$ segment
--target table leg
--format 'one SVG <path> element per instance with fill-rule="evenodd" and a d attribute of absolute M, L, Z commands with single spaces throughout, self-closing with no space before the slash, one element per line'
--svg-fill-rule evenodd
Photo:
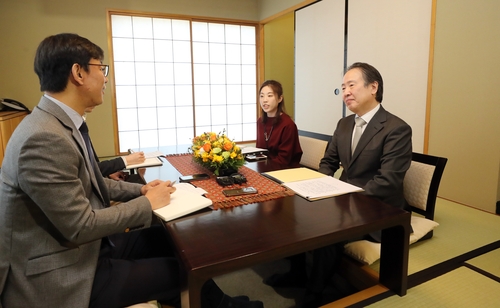
<path fill-rule="evenodd" d="M 380 265 L 379 281 L 384 285 L 399 295 L 402 296 L 406 295 L 407 290 L 408 270 L 409 239 L 410 229 L 410 224 L 406 225 L 402 225 L 383 230 L 382 231 L 382 239 Z"/>
<path fill-rule="evenodd" d="M 193 275 L 188 275 L 188 279 L 187 288 L 181 290 L 181 304 L 182 308 L 201 308 L 201 290 L 206 280 L 193 277 Z"/>

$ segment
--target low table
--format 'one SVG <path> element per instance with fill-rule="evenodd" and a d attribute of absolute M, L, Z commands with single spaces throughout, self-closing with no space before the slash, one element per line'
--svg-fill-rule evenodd
<path fill-rule="evenodd" d="M 180 262 L 181 272 L 182 307 L 200 307 L 200 292 L 203 285 L 210 278 L 259 264 L 283 258 L 361 236 L 376 230 L 382 230 L 382 238 L 379 279 L 381 283 L 401 296 L 405 295 L 407 290 L 408 242 L 410 232 L 410 213 L 393 207 L 378 200 L 356 193 L 310 202 L 296 195 L 232 208 L 204 212 L 164 223 Z M 161 175 L 160 180 L 175 179 L 179 173 L 166 161 L 162 167 L 148 168 L 146 175 L 146 180 L 151 180 L 150 176 Z M 246 164 L 258 172 L 278 170 L 269 160 Z"/>

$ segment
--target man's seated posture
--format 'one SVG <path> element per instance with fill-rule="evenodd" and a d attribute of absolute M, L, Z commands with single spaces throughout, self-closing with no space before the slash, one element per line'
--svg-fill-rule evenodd
<path fill-rule="evenodd" d="M 118 308 L 155 299 L 173 306 L 179 307 L 179 267 L 162 227 L 154 224 L 153 210 L 169 205 L 170 195 L 176 192 L 170 181 L 156 180 L 144 185 L 112 180 L 102 176 L 93 153 L 86 123 L 82 120 L 85 110 L 102 104 L 107 81 L 108 66 L 103 64 L 103 49 L 88 40 L 75 34 L 59 34 L 45 38 L 37 48 L 34 66 L 44 95 L 31 114 L 22 121 L 14 132 L 6 149 L 0 177 L 0 307 L 67 307 L 82 308 L 95 307 Z M 247 297 L 232 298 L 224 294 L 213 281 L 209 280 L 203 287 L 201 297 L 203 307 L 264 307 L 260 301 L 250 302 Z M 121 202 L 111 207 L 110 200 Z"/>
<path fill-rule="evenodd" d="M 342 86 L 343 100 L 348 109 L 354 114 L 341 119 L 338 123 L 319 166 L 319 171 L 332 177 L 342 164 L 341 180 L 365 189 L 363 194 L 379 199 L 395 207 L 408 210 L 408 205 L 403 195 L 403 181 L 406 172 L 410 167 L 412 156 L 412 131 L 410 126 L 401 119 L 390 113 L 381 106 L 383 95 L 383 80 L 377 69 L 367 63 L 354 63 L 347 70 L 344 76 Z M 304 254 L 291 257 L 291 268 L 289 273 L 273 275 L 267 280 L 268 284 L 275 286 L 306 286 L 306 293 L 303 305 L 307 307 L 317 307 L 332 300 L 323 298 L 323 291 L 338 267 L 345 243 L 339 243 L 313 251 L 311 272 L 307 280 Z M 365 239 L 380 242 L 381 231 L 365 235 Z"/>

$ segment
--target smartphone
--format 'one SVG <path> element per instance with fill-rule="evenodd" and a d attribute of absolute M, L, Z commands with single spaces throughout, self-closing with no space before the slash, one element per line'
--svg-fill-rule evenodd
<path fill-rule="evenodd" d="M 209 179 L 211 177 L 207 174 L 194 174 L 192 175 L 180 176 L 179 179 L 180 182 L 189 182 L 193 181 Z"/>
<path fill-rule="evenodd" d="M 258 161 L 267 159 L 267 156 L 263 154 L 247 154 L 245 158 L 246 160 L 251 162 L 254 161 Z"/>
<path fill-rule="evenodd" d="M 253 187 L 244 187 L 246 188 L 242 188 L 225 190 L 222 191 L 224 195 L 228 197 L 235 196 L 251 194 L 256 194 L 257 192 L 257 190 Z"/>

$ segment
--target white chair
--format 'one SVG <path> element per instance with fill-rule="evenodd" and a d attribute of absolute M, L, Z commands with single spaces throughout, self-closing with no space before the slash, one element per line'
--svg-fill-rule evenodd
<path fill-rule="evenodd" d="M 327 141 L 311 137 L 299 135 L 299 140 L 303 153 L 301 158 L 300 165 L 316 170 L 318 170 L 320 161 L 323 157 L 328 143 Z"/>

